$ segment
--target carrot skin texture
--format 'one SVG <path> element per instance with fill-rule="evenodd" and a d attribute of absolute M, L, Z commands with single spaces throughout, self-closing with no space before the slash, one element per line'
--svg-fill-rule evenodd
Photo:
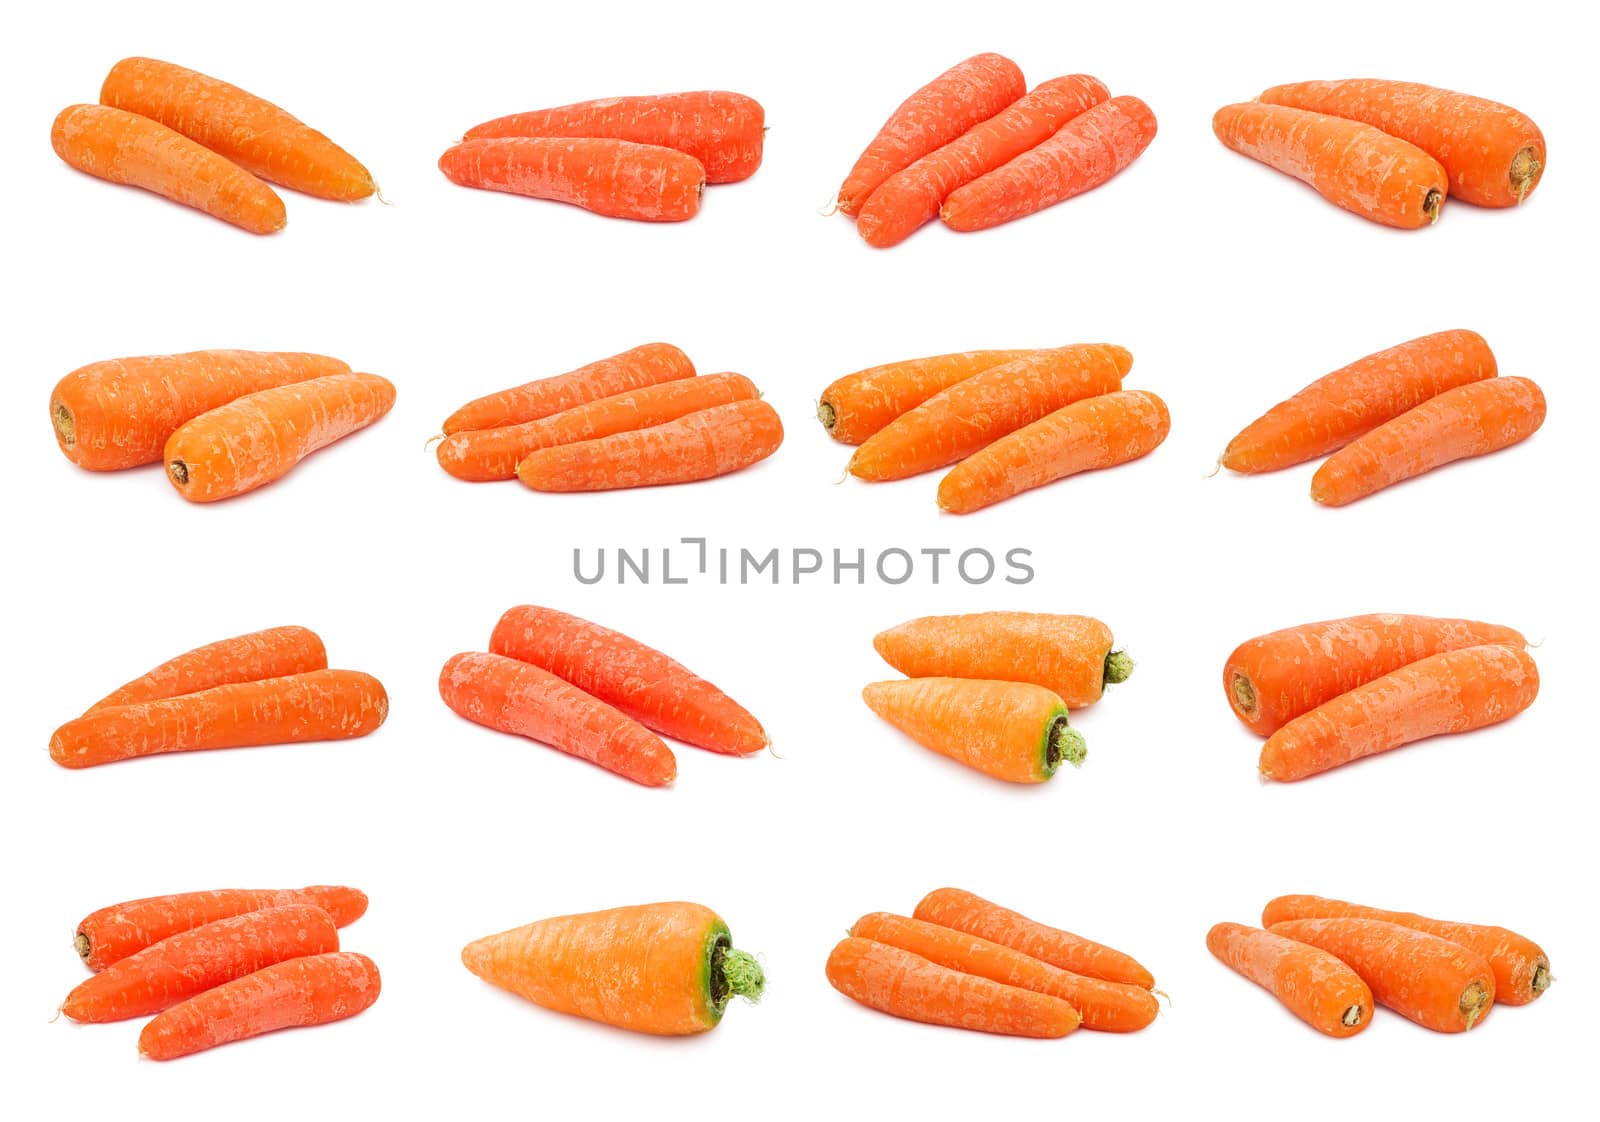
<path fill-rule="evenodd" d="M 608 397 L 695 376 L 696 369 L 686 354 L 674 345 L 659 342 L 644 344 L 587 364 L 569 372 L 529 382 L 470 401 L 446 419 L 441 429 L 446 436 L 462 431 L 510 426 L 544 418 Z"/>
<path fill-rule="evenodd" d="M 1085 753 L 1081 736 L 1067 726 L 1067 708 L 1055 693 L 1030 683 L 928 677 L 871 683 L 863 691 L 863 700 L 876 714 L 925 747 L 998 779 L 1019 783 L 1041 783 L 1053 777 L 1063 760 L 1078 766 Z"/>
<path fill-rule="evenodd" d="M 688 220 L 698 213 L 706 180 L 705 168 L 690 155 L 668 148 L 607 139 L 514 137 L 463 141 L 445 152 L 438 161 L 441 171 L 457 185 L 562 202 L 605 216 L 641 221 L 668 222 Z"/>
<path fill-rule="evenodd" d="M 217 686 L 327 669 L 327 655 L 321 639 L 312 630 L 294 625 L 254 632 L 204 645 L 167 661 L 133 681 L 128 682 L 90 707 L 86 712 L 185 695 Z"/>
<path fill-rule="evenodd" d="M 1207 945 L 1212 954 L 1230 969 L 1268 991 L 1301 1020 L 1326 1035 L 1344 1039 L 1367 1028 L 1373 1009 L 1373 995 L 1365 980 L 1331 953 L 1276 933 L 1233 923 L 1218 923 L 1207 933 Z"/>

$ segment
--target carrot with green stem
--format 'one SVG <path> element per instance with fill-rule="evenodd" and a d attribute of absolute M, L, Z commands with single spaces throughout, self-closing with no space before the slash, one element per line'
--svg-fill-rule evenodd
<path fill-rule="evenodd" d="M 450 415 L 443 424 L 442 431 L 446 436 L 462 431 L 510 426 L 545 418 L 605 398 L 668 382 L 694 377 L 697 371 L 688 356 L 677 347 L 666 343 L 647 343 L 595 361 L 568 372 L 536 380 L 472 400 Z"/>
<path fill-rule="evenodd" d="M 672 222 L 688 220 L 698 213 L 706 181 L 706 170 L 696 158 L 671 148 L 600 138 L 570 138 L 516 137 L 467 140 L 447 150 L 437 162 L 441 171 L 457 185 L 560 202 L 609 217 L 656 222 Z"/>
<path fill-rule="evenodd" d="M 871 683 L 863 691 L 863 700 L 879 716 L 925 747 L 993 777 L 1017 783 L 1040 783 L 1052 778 L 1064 761 L 1080 767 L 1087 751 L 1081 734 L 1068 726 L 1068 709 L 1057 695 L 1041 686 L 1021 682 L 985 681 L 945 677 L 927 677 Z"/>
<path fill-rule="evenodd" d="M 328 664 L 323 641 L 308 628 L 286 625 L 213 642 L 170 659 L 138 678 L 130 681 L 88 708 L 87 712 L 190 694 L 218 686 L 326 669 Z"/>
<path fill-rule="evenodd" d="M 1278 933 L 1232 923 L 1218 923 L 1208 933 L 1206 943 L 1212 954 L 1231 970 L 1268 991 L 1298 1018 L 1326 1035 L 1344 1039 L 1367 1028 L 1374 1008 L 1372 991 L 1359 974 L 1330 952 Z"/>

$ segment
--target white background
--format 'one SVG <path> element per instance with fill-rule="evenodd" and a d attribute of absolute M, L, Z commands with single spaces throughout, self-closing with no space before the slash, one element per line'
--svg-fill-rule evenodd
<path fill-rule="evenodd" d="M 1593 741 L 1592 448 L 1593 110 L 1588 41 L 1549 4 L 1298 8 L 1287 5 L 912 5 L 835 9 L 701 2 L 694 5 L 446 5 L 423 20 L 406 8 L 282 2 L 246 16 L 212 4 L 39 4 L 11 22 L 3 102 L 6 321 L 8 745 L 0 760 L 8 897 L 0 941 L 10 980 L 1 1023 L 9 1104 L 79 1118 L 270 1117 L 473 1111 L 494 1117 L 599 1112 L 990 1116 L 1190 1114 L 1197 1108 L 1312 1117 L 1515 1106 L 1564 1117 L 1594 1037 Z M 835 485 L 847 455 L 810 418 L 814 396 L 838 374 L 899 356 L 1088 340 L 1118 341 L 1138 356 L 1129 383 L 1167 398 L 1174 433 L 1151 458 L 958 520 L 935 511 L 935 475 L 893 486 Z M 69 947 L 74 922 L 96 906 L 161 891 L 320 882 L 360 885 L 373 905 L 344 941 L 380 963 L 385 995 L 360 1019 L 159 1065 L 136 1058 L 137 1023 L 87 1028 L 48 1018 L 82 972 Z M 963 237 L 936 227 L 885 253 L 817 212 L 887 112 L 942 68 L 982 49 L 1008 53 L 1032 81 L 1083 70 L 1152 104 L 1162 131 L 1144 158 L 1108 187 L 1011 227 Z M 1465 615 L 1511 624 L 1540 640 L 1541 699 L 1516 721 L 1279 788 L 1255 780 L 1256 743 L 1224 705 L 1219 667 L 1237 641 L 1278 626 L 1375 609 Z M 58 377 L 97 358 L 216 346 L 322 350 L 392 378 L 400 394 L 392 416 L 253 496 L 203 509 L 180 502 L 157 469 L 90 476 L 58 455 L 44 414 Z M 423 442 L 463 400 L 659 337 L 755 380 L 786 419 L 788 442 L 759 468 L 714 483 L 647 493 L 562 497 L 448 479 Z M 1424 80 L 1510 101 L 1542 123 L 1553 156 L 1546 182 L 1514 213 L 1450 203 L 1436 228 L 1405 234 L 1367 224 L 1215 143 L 1210 113 L 1282 80 L 1367 74 Z M 1173 1004 L 1148 1032 L 1031 1043 L 918 1026 L 861 1010 L 826 985 L 829 946 L 861 912 L 910 909 L 923 892 L 948 882 L 1130 951 L 1151 967 Z M 682 747 L 677 787 L 656 792 L 450 715 L 433 684 L 450 653 L 482 647 L 500 610 L 524 601 L 570 609 L 656 644 L 731 691 L 765 721 L 782 756 L 733 761 Z M 1082 718 L 1088 765 L 1039 788 L 1011 788 L 929 755 L 877 721 L 857 699 L 861 684 L 890 673 L 871 650 L 872 633 L 914 615 L 1002 607 L 1099 615 L 1139 660 L 1137 675 Z M 1331 512 L 1306 497 L 1312 465 L 1259 479 L 1204 475 L 1232 432 L 1311 378 L 1388 344 L 1456 325 L 1484 333 L 1506 373 L 1534 376 L 1549 395 L 1549 423 L 1528 443 Z M 1202 939 L 1213 921 L 1251 921 L 1280 892 L 1315 892 L 1518 928 L 1550 951 L 1559 984 L 1534 1007 L 1499 1010 L 1467 1037 L 1436 1036 L 1386 1012 L 1353 1041 L 1325 1040 L 1209 958 Z M 66 169 L 45 142 L 55 112 L 94 97 L 110 64 L 137 52 L 182 62 L 279 101 L 364 159 L 393 205 L 340 206 L 286 193 L 290 226 L 268 240 Z M 765 166 L 750 182 L 712 189 L 693 222 L 656 228 L 449 186 L 433 161 L 468 125 L 508 112 L 601 95 L 713 86 L 758 96 L 771 124 Z M 290 621 L 318 629 L 337 664 L 377 673 L 393 696 L 390 722 L 366 741 L 151 759 L 82 773 L 55 768 L 43 750 L 52 729 L 120 682 L 202 641 Z M 674 897 L 713 905 L 770 971 L 769 997 L 697 1040 L 655 1041 L 549 1014 L 479 983 L 456 959 L 468 939 L 550 914 Z M 734 548 L 1032 548 L 1038 579 L 1024 587 L 917 578 L 901 586 L 581 586 L 570 576 L 573 547 L 661 547 L 691 534 Z"/>

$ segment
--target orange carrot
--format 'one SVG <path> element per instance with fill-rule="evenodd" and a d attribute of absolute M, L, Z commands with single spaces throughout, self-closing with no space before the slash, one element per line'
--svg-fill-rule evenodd
<path fill-rule="evenodd" d="M 658 737 L 611 706 L 537 666 L 492 653 L 462 653 L 449 659 L 438 678 L 441 698 L 457 715 L 495 730 L 536 740 L 647 786 L 663 786 L 676 777 L 676 757 Z"/>
<path fill-rule="evenodd" d="M 50 740 L 50 755 L 60 766 L 78 769 L 154 754 L 362 737 L 374 731 L 387 716 L 388 700 L 381 684 L 368 674 L 345 670 L 320 670 L 265 680 L 223 685 L 178 697 L 97 710 L 60 726 Z"/>
<path fill-rule="evenodd" d="M 859 447 L 848 464 L 850 473 L 869 482 L 904 478 L 956 463 L 1003 436 L 1074 401 L 1119 390 L 1122 376 L 1131 368 L 1132 356 L 1125 349 L 1109 344 L 1088 344 L 1059 348 L 981 371 L 947 388 L 889 423 Z"/>
<path fill-rule="evenodd" d="M 328 664 L 324 646 L 317 634 L 303 627 L 287 626 L 259 631 L 211 643 L 168 660 L 142 676 L 122 686 L 87 709 L 87 713 L 122 705 L 142 703 L 190 694 L 218 686 L 326 669 Z"/>
<path fill-rule="evenodd" d="M 665 222 L 687 220 L 697 214 L 706 182 L 705 168 L 693 157 L 670 148 L 610 139 L 515 137 L 465 141 L 447 150 L 438 161 L 441 172 L 458 185 L 562 202 L 609 217 Z"/>
<path fill-rule="evenodd" d="M 1288 722 L 1267 739 L 1260 754 L 1259 769 L 1263 777 L 1286 782 L 1301 779 L 1359 759 L 1433 736 L 1473 730 L 1511 718 L 1530 706 L 1538 693 L 1539 675 L 1532 658 L 1518 646 L 1482 645 L 1437 654 L 1412 663 L 1355 688 Z"/>
<path fill-rule="evenodd" d="M 1143 101 L 1130 95 L 1108 99 L 1067 121 L 1053 135 L 994 170 L 953 191 L 941 206 L 940 217 L 949 228 L 963 232 L 985 229 L 1030 215 L 1104 184 L 1131 165 L 1153 141 L 1158 127 L 1153 113 Z"/>
<path fill-rule="evenodd" d="M 282 1029 L 322 1024 L 351 1017 L 370 1007 L 380 995 L 381 979 L 375 964 L 366 956 L 348 951 L 289 959 L 210 990 L 162 1012 L 145 1025 L 137 1042 L 141 1053 L 155 1060 L 169 1060 L 223 1044 Z"/>
<path fill-rule="evenodd" d="M 856 162 L 838 192 L 837 206 L 846 215 L 855 216 L 871 195 L 886 179 L 966 132 L 970 128 L 996 115 L 1027 92 L 1026 82 L 1016 64 L 1001 55 L 986 52 L 955 65 L 908 97 L 889 117 Z"/>
<path fill-rule="evenodd" d="M 724 692 L 661 652 L 620 633 L 563 612 L 531 605 L 510 608 L 499 620 L 490 638 L 489 651 L 537 666 L 578 687 L 655 732 L 711 751 L 743 756 L 764 749 L 771 741 L 758 721 Z"/>
<path fill-rule="evenodd" d="M 728 926 L 714 911 L 696 903 L 668 902 L 615 908 L 542 920 L 470 943 L 462 950 L 463 965 L 483 980 L 551 1010 L 634 1031 L 659 1035 L 690 1035 L 708 1031 L 718 1026 L 733 995 L 755 1002 L 766 984 L 756 957 L 733 947 Z"/>
<path fill-rule="evenodd" d="M 58 156 L 75 169 L 114 183 L 138 187 L 220 219 L 253 234 L 270 234 L 282 229 L 288 221 L 282 199 L 263 181 L 224 157 L 149 118 L 110 107 L 82 104 L 64 108 L 55 120 L 50 140 Z"/>
<path fill-rule="evenodd" d="M 1152 989 L 1155 981 L 1148 970 L 1126 954 L 1060 929 L 1052 928 L 965 891 L 943 887 L 928 894 L 915 908 L 915 918 L 964 932 L 1007 946 L 1064 970 L 1087 977 Z"/>
<path fill-rule="evenodd" d="M 1361 1032 L 1371 1020 L 1374 995 L 1362 977 L 1331 953 L 1280 934 L 1233 923 L 1218 923 L 1207 934 L 1207 947 L 1221 963 L 1269 992 L 1300 1019 L 1326 1035 L 1342 1038 Z"/>
<path fill-rule="evenodd" d="M 1500 377 L 1447 390 L 1351 442 L 1328 459 L 1314 475 L 1311 487 L 1312 499 L 1327 506 L 1342 506 L 1456 460 L 1489 454 L 1528 438 L 1542 426 L 1547 411 L 1543 393 L 1532 380 L 1516 377 Z"/>
<path fill-rule="evenodd" d="M 396 392 L 391 382 L 375 374 L 350 373 L 264 390 L 239 398 L 183 424 L 167 441 L 163 454 L 169 479 L 180 495 L 191 502 L 211 502 L 237 496 L 279 479 L 309 455 L 382 418 L 392 408 Z"/>
<path fill-rule="evenodd" d="M 376 187 L 368 170 L 345 150 L 275 105 L 230 84 L 183 67 L 153 59 L 133 57 L 122 60 L 111 69 L 101 89 L 100 103 L 153 119 L 226 158 L 261 178 L 316 197 L 353 202 L 374 194 Z"/>
<path fill-rule="evenodd" d="M 1087 752 L 1081 734 L 1068 727 L 1068 710 L 1057 695 L 1041 686 L 1019 682 L 974 680 L 945 677 L 928 677 L 871 683 L 863 691 L 863 699 L 873 711 L 921 745 L 993 777 L 1019 783 L 1041 783 L 1053 776 L 1063 761 L 1080 767 Z"/>
<path fill-rule="evenodd" d="M 596 361 L 566 373 L 540 379 L 473 400 L 451 414 L 441 427 L 446 436 L 465 430 L 488 429 L 514 425 L 541 419 L 603 398 L 693 376 L 696 370 L 685 352 L 667 343 L 648 343 Z"/>
<path fill-rule="evenodd" d="M 763 400 L 744 400 L 700 411 L 653 427 L 534 451 L 518 464 L 517 477 L 532 490 L 560 492 L 608 490 L 691 482 L 737 472 L 772 455 L 783 441 L 783 427 L 777 412 Z"/>
<path fill-rule="evenodd" d="M 1225 692 L 1236 716 L 1258 736 L 1270 736 L 1286 723 L 1355 688 L 1419 660 L 1448 651 L 1485 644 L 1526 645 L 1524 637 L 1514 629 L 1476 621 L 1401 614 L 1372 614 L 1305 624 L 1276 631 L 1244 642 L 1226 660 L 1223 678 Z"/>
<path fill-rule="evenodd" d="M 153 1014 L 205 991 L 286 959 L 338 951 L 339 939 L 332 917 L 318 907 L 296 905 L 256 911 L 220 920 L 173 935 L 115 963 L 76 986 L 61 1007 L 65 1015 L 78 1022 L 109 1022 Z"/>
<path fill-rule="evenodd" d="M 1356 438 L 1446 390 L 1497 376 L 1496 361 L 1486 342 L 1475 331 L 1453 330 L 1421 337 L 1365 357 L 1315 381 L 1250 424 L 1229 443 L 1220 460 L 1222 466 L 1241 474 L 1274 471 L 1335 451 Z"/>
<path fill-rule="evenodd" d="M 941 481 L 936 498 L 941 509 L 959 514 L 969 513 L 1076 473 L 1119 465 L 1149 454 L 1164 441 L 1170 429 L 1170 415 L 1163 400 L 1149 391 L 1118 391 L 1074 402 L 1005 436 L 961 461 Z"/>

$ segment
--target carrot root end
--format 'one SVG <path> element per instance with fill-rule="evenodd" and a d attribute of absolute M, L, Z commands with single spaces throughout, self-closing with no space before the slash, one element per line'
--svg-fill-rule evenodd
<path fill-rule="evenodd" d="M 1124 651 L 1114 650 L 1107 654 L 1104 662 L 1103 679 L 1106 685 L 1119 684 L 1126 681 L 1131 676 L 1136 665 L 1135 661 Z"/>

